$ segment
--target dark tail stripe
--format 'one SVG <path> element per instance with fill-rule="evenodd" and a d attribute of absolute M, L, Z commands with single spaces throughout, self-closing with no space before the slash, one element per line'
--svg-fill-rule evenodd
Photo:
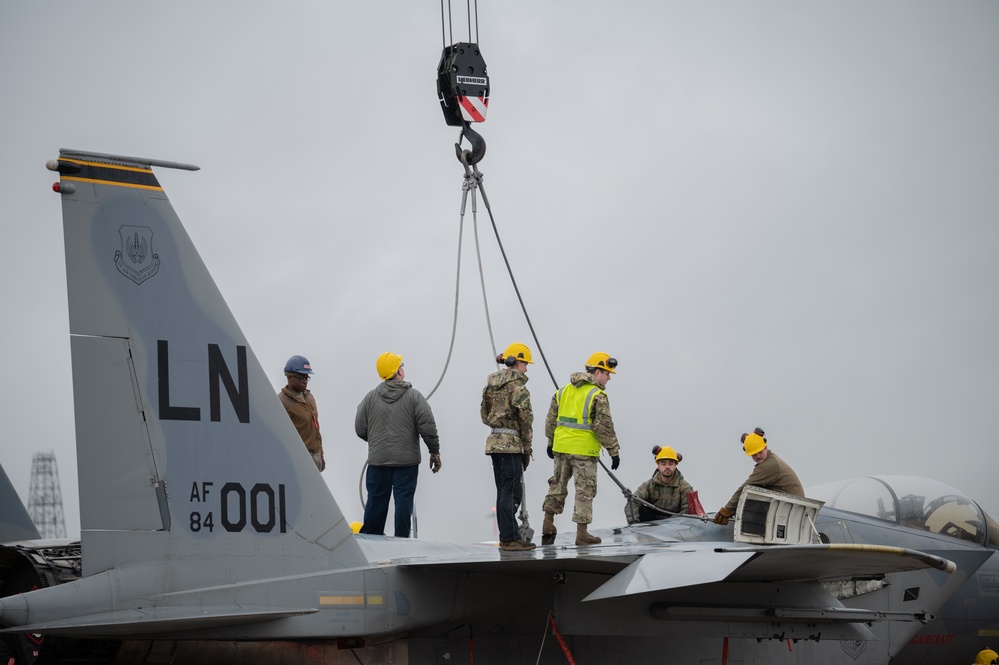
<path fill-rule="evenodd" d="M 151 169 L 144 168 L 117 166 L 79 160 L 62 158 L 60 162 L 74 165 L 72 176 L 65 172 L 62 179 L 80 182 L 91 182 L 151 189 L 163 191 Z"/>

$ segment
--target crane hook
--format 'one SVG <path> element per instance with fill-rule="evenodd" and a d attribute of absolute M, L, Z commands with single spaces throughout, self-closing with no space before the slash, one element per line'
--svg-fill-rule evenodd
<path fill-rule="evenodd" d="M 486 144 L 484 139 L 480 134 L 473 130 L 468 122 L 463 122 L 459 142 L 455 144 L 456 156 L 459 161 L 468 165 L 472 165 L 476 164 L 482 160 L 486 151 Z M 467 139 L 472 150 L 462 150 L 461 145 L 461 138 Z"/>

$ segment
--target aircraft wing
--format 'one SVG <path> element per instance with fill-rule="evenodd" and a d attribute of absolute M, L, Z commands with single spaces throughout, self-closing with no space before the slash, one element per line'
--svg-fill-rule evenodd
<path fill-rule="evenodd" d="M 609 579 L 583 599 L 590 601 L 710 584 L 735 583 L 814 583 L 877 578 L 886 574 L 932 569 L 953 573 L 956 565 L 948 559 L 905 548 L 856 544 L 824 544 L 789 546 L 735 546 L 730 542 L 679 542 L 672 540 L 656 540 L 648 536 L 636 541 L 630 534 L 610 532 L 602 535 L 605 545 L 582 549 L 565 546 L 542 547 L 534 553 L 507 554 L 498 552 L 494 546 L 457 546 L 444 543 L 436 544 L 360 538 L 362 548 L 373 563 L 401 566 L 415 569 L 432 568 L 493 575 L 546 570 L 608 575 Z M 872 620 L 865 615 L 859 621 Z M 714 527 L 703 525 L 709 532 Z"/>
<path fill-rule="evenodd" d="M 867 578 L 888 573 L 911 571 L 932 568 L 952 573 L 955 567 L 952 561 L 920 552 L 897 547 L 837 544 L 827 545 L 745 548 L 675 548 L 643 555 L 584 599 L 589 601 L 618 596 L 624 596 L 717 582 L 820 582 L 846 579 Z"/>

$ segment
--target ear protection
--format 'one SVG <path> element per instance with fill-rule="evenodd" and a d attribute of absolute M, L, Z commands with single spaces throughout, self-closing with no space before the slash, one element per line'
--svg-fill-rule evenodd
<path fill-rule="evenodd" d="M 504 358 L 502 354 L 499 354 L 496 360 L 498 364 L 503 364 L 508 367 L 514 367 L 517 362 L 517 358 L 511 355 Z"/>
<path fill-rule="evenodd" d="M 652 449 L 653 458 L 657 458 L 659 453 L 662 449 L 662 447 L 658 445 L 654 445 Z M 677 452 L 676 454 L 677 458 L 677 464 L 681 463 L 683 458 L 681 453 Z"/>

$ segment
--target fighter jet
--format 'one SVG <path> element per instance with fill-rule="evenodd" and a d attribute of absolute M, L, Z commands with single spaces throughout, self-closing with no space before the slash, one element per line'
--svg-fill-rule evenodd
<path fill-rule="evenodd" d="M 63 205 L 80 496 L 80 549 L 44 549 L 25 542 L 0 546 L 0 625 L 17 662 L 211 663 L 364 664 L 577 663 L 672 662 L 731 663 L 815 663 L 970 662 L 999 617 L 995 523 L 962 494 L 945 487 L 942 500 L 914 480 L 907 508 L 921 507 L 921 525 L 903 523 L 899 495 L 889 480 L 873 479 L 802 500 L 748 487 L 733 525 L 721 526 L 696 515 L 595 531 L 603 543 L 576 547 L 570 535 L 532 551 L 507 553 L 485 543 L 467 545 L 354 534 L 282 408 L 267 378 L 153 172 L 153 168 L 197 169 L 184 164 L 63 149 L 47 166 L 61 175 L 54 187 Z M 77 575 L 43 575 L 55 561 L 77 561 Z M 37 575 L 37 583 L 26 587 L 26 572 Z M 37 648 L 23 648 L 26 634 Z"/>

